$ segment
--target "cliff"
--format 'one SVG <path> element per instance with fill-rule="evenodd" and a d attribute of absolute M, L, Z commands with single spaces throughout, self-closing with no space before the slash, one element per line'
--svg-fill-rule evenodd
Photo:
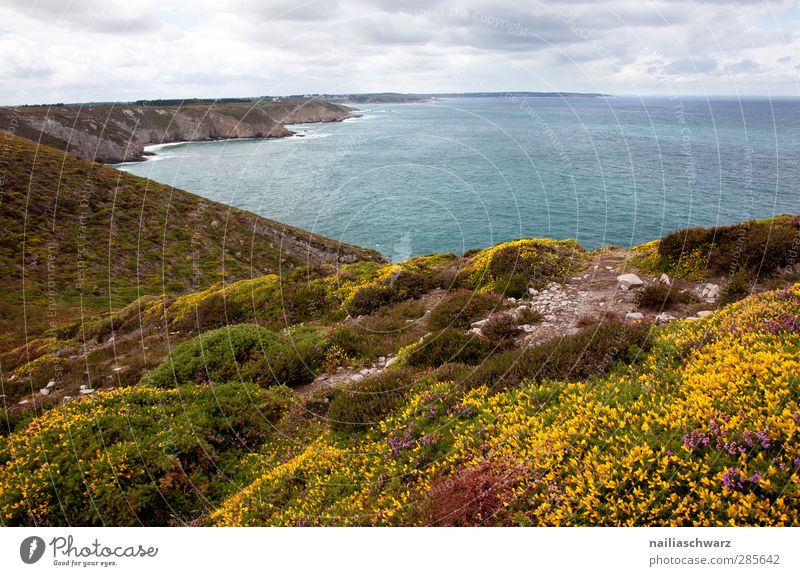
<path fill-rule="evenodd" d="M 107 163 L 143 160 L 145 145 L 170 142 L 243 138 L 281 138 L 292 134 L 283 124 L 342 121 L 352 115 L 347 107 L 322 101 L 300 101 L 265 102 L 253 101 L 214 103 L 192 102 L 188 104 L 152 105 L 144 102 L 131 105 L 106 104 L 38 106 L 0 108 L 0 129 L 94 160 Z"/>

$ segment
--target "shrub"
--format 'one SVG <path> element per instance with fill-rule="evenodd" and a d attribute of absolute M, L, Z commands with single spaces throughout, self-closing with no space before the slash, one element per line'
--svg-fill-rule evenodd
<path fill-rule="evenodd" d="M 8 462 L 13 454 L 14 465 L 0 469 L 0 509 L 4 513 L 3 524 L 36 525 L 125 526 L 183 524 L 199 520 L 236 487 L 241 457 L 263 445 L 279 417 L 291 405 L 291 392 L 282 387 L 264 391 L 253 385 L 235 383 L 212 386 L 189 386 L 176 390 L 155 389 L 144 386 L 120 389 L 54 408 L 0 444 L 0 461 Z"/>
<path fill-rule="evenodd" d="M 510 274 L 512 275 L 499 277 L 495 284 L 496 288 L 496 292 L 508 297 L 520 298 L 525 296 L 528 292 L 529 283 L 527 278 L 521 274 Z"/>
<path fill-rule="evenodd" d="M 517 319 L 519 324 L 522 325 L 529 324 L 527 325 L 535 324 L 541 322 L 544 318 L 544 314 L 540 311 L 529 308 L 525 308 L 518 313 Z"/>
<path fill-rule="evenodd" d="M 517 322 L 511 314 L 498 314 L 491 317 L 481 329 L 482 334 L 491 341 L 501 343 L 514 339 L 521 333 L 521 329 L 517 326 Z"/>
<path fill-rule="evenodd" d="M 631 363 L 644 350 L 651 346 L 651 327 L 645 324 L 625 324 L 618 322 L 610 322 L 586 328 L 575 334 L 553 339 L 533 347 L 494 354 L 485 360 L 468 380 L 471 387 L 485 385 L 491 388 L 516 386 L 528 379 L 576 380 L 608 372 L 616 362 Z"/>
<path fill-rule="evenodd" d="M 692 228 L 676 231 L 665 236 L 658 244 L 658 253 L 667 259 L 668 266 L 678 272 L 683 269 L 682 277 L 691 277 L 686 272 L 698 265 L 712 274 L 729 274 L 736 271 L 742 271 L 747 277 L 752 278 L 757 274 L 770 274 L 789 263 L 797 249 L 798 239 L 798 229 L 787 220 L 752 221 L 730 226 L 711 228 Z M 683 263 L 686 259 L 689 263 Z"/>
<path fill-rule="evenodd" d="M 196 337 L 176 347 L 162 364 L 144 376 L 141 382 L 152 386 L 166 388 L 188 383 L 197 383 L 209 381 L 221 382 L 231 380 L 253 381 L 263 385 L 269 385 L 282 382 L 273 375 L 273 365 L 279 356 L 289 354 L 276 334 L 262 327 L 252 324 L 239 324 L 213 330 Z"/>
<path fill-rule="evenodd" d="M 666 235 L 658 242 L 658 253 L 671 259 L 676 262 L 685 254 L 690 253 L 698 249 L 705 249 L 709 247 L 712 241 L 714 234 L 714 229 L 696 227 L 679 230 Z"/>
<path fill-rule="evenodd" d="M 582 264 L 581 254 L 583 249 L 577 242 L 569 240 L 560 241 L 545 239 L 521 239 L 488 248 L 477 253 L 463 272 L 467 279 L 466 281 L 472 288 L 484 291 L 511 292 L 521 295 L 526 291 L 529 283 L 536 287 L 540 287 L 551 281 L 558 281 Z"/>
<path fill-rule="evenodd" d="M 395 370 L 387 371 L 344 389 L 337 390 L 328 412 L 328 416 L 332 428 L 337 431 L 356 432 L 366 430 L 373 424 L 381 420 L 392 411 L 399 406 L 402 399 L 406 396 L 413 381 L 414 372 L 405 368 L 400 368 Z"/>
<path fill-rule="evenodd" d="M 436 305 L 429 315 L 427 321 L 429 329 L 438 330 L 450 327 L 466 329 L 474 322 L 483 317 L 489 312 L 498 308 L 501 304 L 500 300 L 495 296 L 467 290 L 459 290 L 449 295 Z"/>
<path fill-rule="evenodd" d="M 500 517 L 506 506 L 515 499 L 513 488 L 520 471 L 507 470 L 493 462 L 483 461 L 474 468 L 458 470 L 452 477 L 439 480 L 431 486 L 424 505 L 428 524 L 435 526 L 453 526 L 464 527 L 503 523 Z"/>
<path fill-rule="evenodd" d="M 666 310 L 679 303 L 684 303 L 689 302 L 692 298 L 688 292 L 682 292 L 680 286 L 675 282 L 670 286 L 660 283 L 648 284 L 638 290 L 635 296 L 635 300 L 638 307 L 653 310 Z"/>
<path fill-rule="evenodd" d="M 743 271 L 739 271 L 730 278 L 724 285 L 721 291 L 720 300 L 720 305 L 724 306 L 740 300 L 750 294 L 751 286 L 748 280 L 749 273 Z"/>
<path fill-rule="evenodd" d="M 414 346 L 410 351 L 407 357 L 408 366 L 423 367 L 437 367 L 448 362 L 455 362 L 472 365 L 480 363 L 491 351 L 490 343 L 486 340 L 475 335 L 466 333 L 454 328 L 447 328 L 432 334 L 421 343 Z"/>
<path fill-rule="evenodd" d="M 370 314 L 387 305 L 394 301 L 396 297 L 394 290 L 386 286 L 378 285 L 371 285 L 362 288 L 357 291 L 350 302 L 349 307 L 350 314 L 359 316 Z"/>

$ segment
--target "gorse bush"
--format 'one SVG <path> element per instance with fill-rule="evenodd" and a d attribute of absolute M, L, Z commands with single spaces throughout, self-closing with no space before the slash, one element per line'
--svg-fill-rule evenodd
<path fill-rule="evenodd" d="M 291 404 L 291 393 L 287 388 L 260 389 L 252 384 L 231 384 L 191 386 L 168 390 L 140 386 L 115 390 L 53 409 L 0 443 L 0 512 L 4 524 L 23 525 L 121 526 L 182 524 L 197 521 L 235 488 L 241 456 L 259 448 L 269 437 L 273 425 Z"/>
<path fill-rule="evenodd" d="M 792 262 L 796 256 L 800 235 L 800 227 L 785 219 L 775 219 L 767 221 L 757 221 L 728 226 L 709 228 L 690 228 L 670 233 L 658 242 L 658 253 L 666 259 L 665 267 L 676 267 L 680 261 L 689 258 L 702 259 L 703 265 L 712 274 L 734 274 L 739 270 L 751 278 L 759 274 L 770 274 Z"/>
<path fill-rule="evenodd" d="M 430 313 L 427 320 L 428 327 L 432 330 L 438 330 L 446 328 L 456 328 L 467 329 L 474 322 L 486 316 L 490 312 L 502 306 L 501 300 L 496 296 L 468 290 L 459 290 L 448 295 L 437 304 Z"/>
<path fill-rule="evenodd" d="M 576 334 L 553 339 L 532 347 L 495 354 L 487 358 L 469 378 L 468 382 L 471 387 L 486 386 L 490 388 L 515 387 L 526 380 L 577 380 L 608 372 L 616 362 L 630 363 L 651 346 L 652 337 L 652 327 L 644 324 L 623 324 L 619 322 L 610 322 L 584 328 Z"/>
<path fill-rule="evenodd" d="M 348 432 L 356 432 L 365 430 L 382 419 L 393 410 L 398 407 L 403 398 L 408 394 L 414 381 L 414 371 L 403 368 L 384 372 L 379 375 L 337 391 L 331 404 L 327 415 L 334 430 Z"/>
<path fill-rule="evenodd" d="M 144 376 L 141 383 L 157 387 L 167 388 L 188 383 L 213 382 L 222 382 L 232 380 L 248 381 L 266 385 L 281 383 L 280 376 L 273 374 L 273 366 L 278 358 L 286 354 L 285 346 L 276 334 L 262 327 L 252 324 L 239 324 L 213 330 L 205 333 L 176 347 L 162 364 Z"/>
<path fill-rule="evenodd" d="M 526 293 L 529 285 L 539 288 L 552 281 L 561 281 L 569 274 L 579 269 L 582 265 L 582 255 L 583 249 L 577 242 L 570 240 L 559 241 L 546 239 L 520 239 L 482 250 L 474 255 L 469 265 L 463 272 L 467 283 L 473 288 L 483 291 L 492 291 L 510 296 L 519 297 Z"/>

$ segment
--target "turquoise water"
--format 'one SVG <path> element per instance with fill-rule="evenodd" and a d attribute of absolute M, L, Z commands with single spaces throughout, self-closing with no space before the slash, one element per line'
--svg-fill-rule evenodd
<path fill-rule="evenodd" d="M 800 100 L 665 98 L 616 98 L 600 99 L 576 98 L 458 98 L 428 103 L 361 107 L 362 118 L 331 124 L 290 126 L 304 137 L 181 144 L 160 148 L 155 160 L 119 166 L 125 170 L 339 240 L 375 248 L 394 261 L 432 252 L 460 252 L 524 236 L 574 238 L 590 249 L 609 244 L 628 246 L 660 237 L 668 231 L 688 226 L 707 226 L 800 211 Z"/>

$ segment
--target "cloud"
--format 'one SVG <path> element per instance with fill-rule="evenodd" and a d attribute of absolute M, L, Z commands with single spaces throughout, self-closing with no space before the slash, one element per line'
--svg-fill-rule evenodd
<path fill-rule="evenodd" d="M 461 0 L 229 0 L 161 0 L 65 2 L 58 0 L 7 0 L 0 5 L 0 76 L 21 90 L 0 94 L 0 103 L 19 103 L 20 92 L 29 101 L 64 101 L 172 97 L 211 97 L 319 92 L 389 91 L 422 92 L 463 91 L 486 85 L 498 90 L 554 90 L 651 93 L 677 86 L 684 91 L 797 93 L 797 72 L 789 58 L 800 49 L 793 26 L 797 24 L 794 2 L 755 0 L 649 0 L 563 1 Z"/>

